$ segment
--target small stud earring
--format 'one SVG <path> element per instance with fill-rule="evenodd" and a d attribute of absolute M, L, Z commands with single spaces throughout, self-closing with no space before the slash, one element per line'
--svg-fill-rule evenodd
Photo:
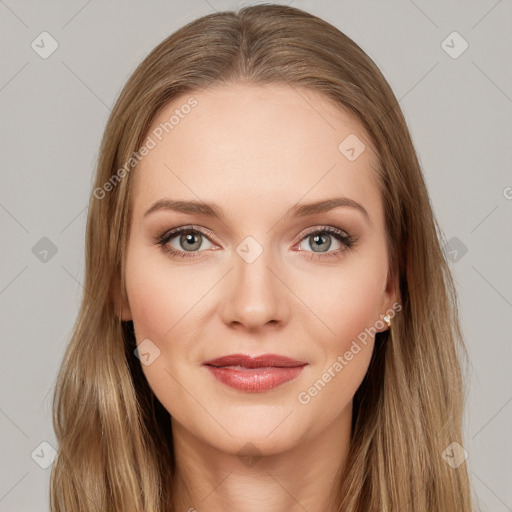
<path fill-rule="evenodd" d="M 387 327 L 391 327 L 391 317 L 389 315 L 385 315 L 383 318 L 383 319 L 386 323 L 389 326 Z"/>

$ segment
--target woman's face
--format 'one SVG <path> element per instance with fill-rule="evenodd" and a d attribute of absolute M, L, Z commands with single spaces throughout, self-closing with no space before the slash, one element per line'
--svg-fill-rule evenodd
<path fill-rule="evenodd" d="M 126 260 L 126 287 L 129 304 L 121 304 L 123 320 L 133 320 L 143 370 L 154 393 L 179 425 L 203 443 L 229 453 L 236 453 L 249 442 L 264 454 L 279 453 L 319 434 L 341 420 L 349 421 L 353 396 L 366 373 L 374 343 L 374 332 L 387 329 L 381 317 L 392 308 L 395 298 L 388 277 L 388 262 L 383 206 L 372 168 L 376 157 L 359 123 L 319 93 L 287 86 L 237 84 L 214 87 L 173 100 L 155 119 L 146 139 L 148 152 L 134 171 L 133 206 Z M 295 360 L 286 370 L 279 360 L 259 362 L 266 368 L 248 369 L 251 361 L 218 361 L 216 370 L 204 362 L 232 354 L 252 357 L 271 354 Z M 184 227 L 190 231 L 166 236 L 171 230 Z"/>

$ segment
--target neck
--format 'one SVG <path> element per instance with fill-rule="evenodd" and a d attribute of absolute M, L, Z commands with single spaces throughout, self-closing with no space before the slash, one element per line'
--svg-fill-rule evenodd
<path fill-rule="evenodd" d="M 277 454 L 241 457 L 236 453 L 227 453 L 203 442 L 172 418 L 172 426 L 176 471 L 173 483 L 173 511 L 180 512 L 208 511 L 213 512 L 227 512 L 231 511 L 258 512 L 263 508 L 275 512 L 333 512 L 337 509 L 333 501 L 339 482 L 339 476 L 345 462 L 350 443 L 351 405 L 321 433 L 306 439 L 291 449 Z"/>

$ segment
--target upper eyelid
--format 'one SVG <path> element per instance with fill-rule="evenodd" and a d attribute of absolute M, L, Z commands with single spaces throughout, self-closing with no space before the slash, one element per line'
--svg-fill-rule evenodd
<path fill-rule="evenodd" d="M 185 231 L 196 231 L 209 238 L 210 236 L 216 243 L 220 243 L 215 236 L 210 234 L 211 232 L 205 228 L 200 227 L 193 225 L 183 225 L 185 226 L 180 226 L 169 230 L 164 232 L 159 238 L 167 238 L 171 239 Z"/>
<path fill-rule="evenodd" d="M 349 233 L 345 230 L 341 228 L 338 228 L 334 226 L 324 225 L 318 225 L 307 229 L 301 232 L 303 237 L 315 232 L 320 232 L 325 231 L 331 233 L 339 231 L 343 233 L 348 237 Z"/>

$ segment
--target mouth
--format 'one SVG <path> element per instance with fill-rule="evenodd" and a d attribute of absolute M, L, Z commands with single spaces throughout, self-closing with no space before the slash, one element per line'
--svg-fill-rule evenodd
<path fill-rule="evenodd" d="M 222 383 L 237 390 L 248 392 L 261 392 L 268 391 L 296 378 L 309 363 L 278 355 L 269 354 L 253 357 L 241 354 L 234 354 L 210 360 L 203 363 L 215 378 Z"/>

